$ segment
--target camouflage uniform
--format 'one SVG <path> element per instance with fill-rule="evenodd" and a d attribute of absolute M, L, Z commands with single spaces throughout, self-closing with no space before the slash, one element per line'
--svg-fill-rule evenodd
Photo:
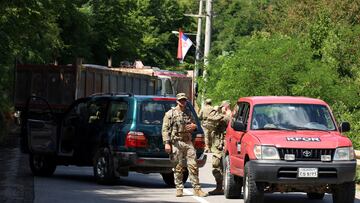
<path fill-rule="evenodd" d="M 177 190 L 181 190 L 184 188 L 183 183 L 183 170 L 186 165 L 189 172 L 189 177 L 195 192 L 200 192 L 202 193 L 193 193 L 198 196 L 203 196 L 208 195 L 201 191 L 201 187 L 199 183 L 199 171 L 196 160 L 196 151 L 193 145 L 191 132 L 186 132 L 186 125 L 191 124 L 191 123 L 195 124 L 194 119 L 189 111 L 181 111 L 180 107 L 175 107 L 168 111 L 165 115 L 163 121 L 162 131 L 163 141 L 166 142 L 170 142 L 172 146 L 173 160 L 175 165 L 174 172 L 175 185 Z"/>
<path fill-rule="evenodd" d="M 223 150 L 225 133 L 227 126 L 228 123 L 230 119 L 230 115 L 222 113 L 221 110 L 216 112 L 209 118 L 217 121 L 215 129 L 213 132 L 213 140 L 212 149 L 211 149 L 213 153 L 212 160 L 212 165 L 213 169 L 212 171 L 214 178 L 215 176 L 216 184 L 216 189 L 208 193 L 211 195 L 222 194 L 223 192 L 222 186 L 223 178 L 222 158 L 223 154 Z"/>
<path fill-rule="evenodd" d="M 199 114 L 199 118 L 202 122 L 202 126 L 204 131 L 205 139 L 205 150 L 206 152 L 211 150 L 212 140 L 212 132 L 211 125 L 208 120 L 209 114 L 214 110 L 212 106 L 211 105 L 211 100 L 207 99 L 206 102 L 206 104 Z"/>

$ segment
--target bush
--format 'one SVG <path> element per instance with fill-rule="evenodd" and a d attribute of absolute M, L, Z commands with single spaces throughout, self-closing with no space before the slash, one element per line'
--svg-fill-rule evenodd
<path fill-rule="evenodd" d="M 356 184 L 360 184 L 360 167 L 357 167 L 356 170 L 356 175 L 355 180 Z"/>

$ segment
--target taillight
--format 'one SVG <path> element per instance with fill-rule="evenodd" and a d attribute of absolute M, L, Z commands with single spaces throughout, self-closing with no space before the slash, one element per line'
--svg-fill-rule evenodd
<path fill-rule="evenodd" d="M 147 145 L 147 141 L 146 137 L 145 137 L 143 132 L 140 132 L 130 131 L 126 136 L 125 146 L 127 147 L 136 148 L 145 148 Z"/>
<path fill-rule="evenodd" d="M 197 149 L 204 149 L 205 147 L 205 139 L 203 134 L 197 134 L 194 141 L 194 147 Z"/>

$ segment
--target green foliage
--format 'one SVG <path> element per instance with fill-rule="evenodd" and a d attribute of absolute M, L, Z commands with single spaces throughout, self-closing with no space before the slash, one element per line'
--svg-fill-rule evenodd
<path fill-rule="evenodd" d="M 243 36 L 250 35 L 254 31 L 260 30 L 263 28 L 264 24 L 263 18 L 265 17 L 262 12 L 265 4 L 263 0 L 255 0 L 251 1 L 245 0 L 232 1 L 224 0 L 219 0 L 214 3 L 214 12 L 216 16 L 214 23 L 214 27 L 216 27 L 213 32 L 213 38 L 216 39 L 212 44 L 213 45 L 212 52 L 216 54 L 221 54 L 225 51 L 233 51 L 236 47 L 236 43 L 242 35 Z"/>
<path fill-rule="evenodd" d="M 360 184 L 360 167 L 356 167 L 356 175 L 355 180 L 356 184 Z"/>
<path fill-rule="evenodd" d="M 297 80 L 295 76 L 297 73 L 303 71 L 307 63 L 310 63 L 311 50 L 303 46 L 304 42 L 284 36 L 279 35 L 270 37 L 268 33 L 258 33 L 251 37 L 242 38 L 239 42 L 238 49 L 235 53 L 229 56 L 221 56 L 211 61 L 208 71 L 208 80 L 205 84 L 207 97 L 214 98 L 215 101 L 220 101 L 224 98 L 229 98 L 234 102 L 240 96 L 278 95 L 293 95 L 292 89 Z M 228 91 L 223 91 L 225 89 Z"/>
<path fill-rule="evenodd" d="M 59 27 L 61 28 L 60 36 L 62 40 L 63 45 L 62 49 L 58 50 L 54 55 L 54 57 L 59 59 L 59 64 L 64 64 L 73 62 L 76 57 L 81 57 L 89 60 L 90 62 L 92 57 L 91 48 L 91 41 L 94 39 L 92 27 L 91 12 L 91 6 L 88 4 L 81 5 L 79 6 L 70 1 L 66 1 L 64 4 L 60 5 L 58 9 L 60 11 L 57 22 Z"/>
<path fill-rule="evenodd" d="M 104 60 L 106 55 L 113 57 L 115 66 L 119 61 L 124 60 L 134 61 L 136 59 L 141 59 L 145 64 L 149 65 L 162 67 L 168 65 L 172 65 L 176 63 L 177 38 L 170 32 L 186 25 L 191 25 L 190 20 L 185 18 L 183 14 L 185 8 L 180 6 L 178 3 L 171 0 L 159 0 L 155 1 L 147 0 L 140 1 L 134 0 L 124 1 L 119 0 L 110 2 L 96 1 L 92 1 L 93 11 L 93 16 L 95 23 L 93 27 L 102 29 L 93 29 L 97 40 L 96 45 L 95 58 L 99 61 Z"/>
<path fill-rule="evenodd" d="M 323 46 L 324 41 L 326 40 L 329 34 L 330 25 L 331 21 L 328 13 L 321 13 L 318 18 L 316 22 L 310 27 L 310 34 L 311 48 L 313 49 L 314 53 L 314 58 L 316 58 L 321 59 L 322 55 L 321 50 Z"/>
<path fill-rule="evenodd" d="M 205 96 L 211 98 L 216 102 L 230 98 L 233 104 L 241 96 L 270 95 L 282 95 L 305 96 L 323 99 L 331 105 L 338 124 L 342 121 L 350 121 L 352 130 L 346 134 L 352 139 L 355 148 L 360 148 L 360 138 L 356 135 L 360 134 L 360 111 L 359 107 L 360 95 L 360 73 L 359 69 L 360 65 L 360 22 L 358 15 L 360 8 L 360 2 L 348 0 L 336 0 L 332 1 L 322 0 L 317 1 L 307 0 L 293 1 L 289 0 L 279 1 L 258 0 L 254 1 L 243 0 L 235 1 L 218 0 L 214 8 L 217 15 L 214 21 L 214 38 L 212 54 L 207 72 L 208 76 L 206 81 L 200 81 L 201 88 L 205 92 Z"/>

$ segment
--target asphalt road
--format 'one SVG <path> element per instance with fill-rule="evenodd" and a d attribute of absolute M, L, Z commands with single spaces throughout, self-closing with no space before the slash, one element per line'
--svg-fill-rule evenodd
<path fill-rule="evenodd" d="M 129 177 L 124 177 L 111 186 L 97 185 L 94 180 L 91 167 L 59 166 L 53 176 L 45 178 L 43 177 L 33 177 L 28 166 L 28 157 L 20 152 L 17 142 L 14 136 L 13 138 L 0 145 L 0 202 L 23 202 L 30 203 L 82 202 L 124 202 L 128 203 L 137 202 L 143 202 L 147 203 L 154 202 L 166 203 L 175 202 L 194 203 L 198 202 L 205 203 L 222 203 L 233 202 L 242 203 L 243 199 L 235 199 L 231 200 L 225 199 L 223 195 L 217 196 L 210 196 L 202 198 L 192 196 L 192 190 L 190 182 L 185 183 L 185 196 L 180 198 L 175 198 L 175 188 L 167 188 L 159 174 L 148 174 L 130 173 Z M 265 194 L 265 203 L 301 203 L 305 202 L 318 203 L 331 203 L 332 199 L 331 195 L 326 195 L 323 201 L 307 200 L 306 195 L 302 193 L 290 194 Z M 200 181 L 202 186 L 205 191 L 209 191 L 215 188 L 214 180 L 211 173 L 211 156 L 209 156 L 207 164 L 200 171 Z M 360 197 L 358 192 L 355 203 L 360 203 Z"/>
<path fill-rule="evenodd" d="M 121 178 L 114 186 L 105 186 L 96 184 L 93 178 L 92 168 L 88 167 L 66 167 L 62 166 L 57 168 L 54 176 L 46 178 L 40 178 L 36 177 L 34 181 L 35 203 L 62 202 L 124 202 L 128 203 L 137 202 L 146 202 L 144 203 L 157 202 L 165 203 L 170 202 L 183 202 L 220 203 L 243 202 L 242 198 L 229 200 L 222 196 L 210 196 L 202 198 L 192 196 L 192 191 L 191 184 L 187 182 L 184 189 L 185 196 L 180 198 L 175 197 L 175 189 L 171 188 L 167 188 L 159 174 L 147 174 L 131 173 L 129 177 Z M 306 195 L 302 193 L 290 194 L 265 194 L 265 203 L 289 203 L 287 202 L 298 203 L 308 202 L 315 203 L 331 203 L 332 199 L 331 195 L 326 195 L 323 201 L 307 200 Z M 211 171 L 211 163 L 209 158 L 204 168 L 200 168 L 200 179 L 203 189 L 207 191 L 213 190 L 215 186 Z M 355 201 L 360 203 L 360 198 Z"/>

